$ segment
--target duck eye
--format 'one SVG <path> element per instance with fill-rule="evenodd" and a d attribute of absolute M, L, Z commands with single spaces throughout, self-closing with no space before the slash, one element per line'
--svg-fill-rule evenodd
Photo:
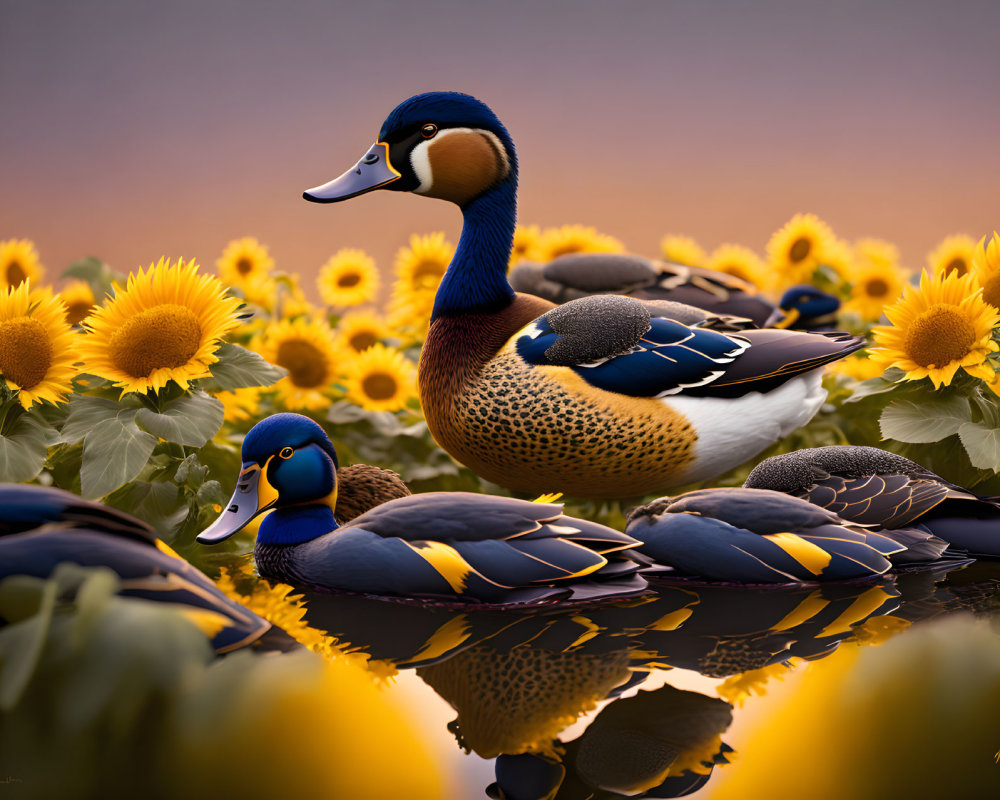
<path fill-rule="evenodd" d="M 278 453 L 279 457 L 286 460 L 290 458 L 294 453 L 294 449 L 291 447 L 285 447 Z"/>
<path fill-rule="evenodd" d="M 429 139 L 434 137 L 438 131 L 438 126 L 432 123 L 429 123 L 422 126 L 421 130 L 421 134 L 425 139 Z"/>

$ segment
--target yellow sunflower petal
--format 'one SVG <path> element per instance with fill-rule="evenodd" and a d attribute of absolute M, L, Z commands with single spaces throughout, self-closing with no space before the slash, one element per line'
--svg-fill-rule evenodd
<path fill-rule="evenodd" d="M 767 245 L 768 263 L 775 273 L 780 285 L 785 286 L 809 282 L 816 267 L 825 262 L 826 252 L 837 240 L 828 225 L 813 214 L 797 214 L 772 236 Z"/>
<path fill-rule="evenodd" d="M 267 360 L 288 370 L 290 374 L 276 384 L 279 399 L 289 410 L 317 410 L 330 406 L 332 385 L 339 376 L 344 357 L 335 341 L 334 334 L 323 318 L 307 319 L 299 317 L 293 320 L 280 320 L 269 325 L 260 338 L 250 343 L 251 347 Z"/>
<path fill-rule="evenodd" d="M 375 261 L 363 251 L 358 249 L 344 248 L 332 256 L 322 267 L 317 278 L 317 286 L 324 302 L 328 305 L 336 307 L 348 307 L 360 305 L 374 300 L 379 286 L 379 277 Z"/>
<path fill-rule="evenodd" d="M 33 242 L 27 239 L 11 239 L 0 241 L 0 290 L 18 286 L 28 280 L 38 286 L 43 276 L 44 270 Z"/>
<path fill-rule="evenodd" d="M 31 291 L 27 280 L 16 286 L 0 290 L 0 376 L 10 388 L 17 390 L 20 403 L 25 408 L 43 401 L 60 402 L 72 391 L 71 380 L 78 372 L 75 363 L 79 360 L 78 343 L 80 338 L 66 321 L 66 308 L 64 302 L 47 290 Z"/>
<path fill-rule="evenodd" d="M 771 288 L 772 280 L 763 262 L 758 255 L 749 248 L 740 245 L 727 243 L 719 246 L 711 254 L 705 263 L 707 268 L 723 272 L 752 284 L 763 291 Z"/>
<path fill-rule="evenodd" d="M 689 266 L 706 266 L 706 252 L 693 238 L 681 235 L 666 235 L 661 241 L 661 252 L 664 259 Z"/>
<path fill-rule="evenodd" d="M 967 274 L 970 270 L 975 241 L 969 235 L 958 234 L 945 237 L 927 256 L 927 263 L 933 275 L 954 272 L 960 276 Z"/>
<path fill-rule="evenodd" d="M 273 258 L 269 255 L 268 248 L 251 236 L 229 241 L 216 263 L 221 280 L 227 285 L 245 290 L 253 284 L 262 285 L 263 280 L 269 278 L 274 265 Z"/>
<path fill-rule="evenodd" d="M 538 261 L 547 262 L 561 256 L 576 253 L 623 253 L 626 249 L 621 242 L 613 237 L 599 233 L 594 227 L 579 225 L 564 225 L 557 228 L 544 229 L 536 248 Z"/>
<path fill-rule="evenodd" d="M 129 275 L 126 286 L 103 306 L 94 310 L 83 325 L 87 333 L 80 339 L 80 353 L 85 363 L 84 371 L 110 380 L 125 393 L 162 389 L 171 379 L 186 389 L 190 381 L 209 376 L 209 366 L 218 360 L 215 352 L 224 337 L 238 326 L 239 300 L 229 296 L 217 278 L 199 273 L 195 261 L 173 263 L 162 257 L 156 265 Z"/>
<path fill-rule="evenodd" d="M 361 407 L 373 411 L 394 411 L 403 408 L 408 400 L 415 395 L 415 366 L 399 351 L 376 343 L 354 358 L 348 370 L 347 385 L 348 396 Z"/>

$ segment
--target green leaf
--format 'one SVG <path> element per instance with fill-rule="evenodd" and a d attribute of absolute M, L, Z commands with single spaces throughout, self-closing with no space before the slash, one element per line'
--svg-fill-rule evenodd
<path fill-rule="evenodd" d="M 958 431 L 959 437 L 968 454 L 972 465 L 978 468 L 1000 472 L 1000 429 L 988 427 L 980 423 L 969 422 L 962 425 Z"/>
<path fill-rule="evenodd" d="M 121 409 L 119 403 L 109 399 L 79 395 L 73 395 L 69 402 L 69 414 L 61 430 L 60 440 L 65 443 L 76 443 L 85 437 L 89 431 L 99 423 L 115 417 Z"/>
<path fill-rule="evenodd" d="M 50 580 L 42 584 L 39 610 L 35 616 L 4 628 L 0 633 L 0 662 L 3 668 L 0 672 L 0 710 L 6 712 L 12 709 L 29 683 L 43 652 L 52 618 L 58 589 L 56 581 Z M 12 589 L 21 576 L 14 576 L 0 583 L 0 590 L 7 587 L 10 580 Z"/>
<path fill-rule="evenodd" d="M 105 499 L 106 504 L 128 512 L 152 525 L 160 537 L 169 542 L 173 534 L 189 513 L 185 496 L 178 486 L 171 482 L 165 481 L 148 482 L 144 481 L 137 481 L 121 488 Z"/>
<path fill-rule="evenodd" d="M 206 390 L 213 393 L 223 390 L 271 385 L 287 375 L 287 370 L 269 363 L 256 353 L 231 343 L 223 343 L 216 352 L 219 361 L 209 367 L 213 377 L 199 382 Z"/>
<path fill-rule="evenodd" d="M 197 447 L 205 445 L 221 428 L 224 416 L 224 409 L 221 402 L 203 392 L 198 392 L 189 396 L 183 396 L 166 404 L 159 414 L 147 408 L 140 408 L 135 415 L 135 422 L 142 429 L 167 441 Z"/>
<path fill-rule="evenodd" d="M 29 413 L 22 413 L 0 438 L 0 482 L 25 482 L 34 479 L 42 469 L 48 454 L 48 445 L 53 444 L 59 439 L 56 431 L 43 425 Z"/>
<path fill-rule="evenodd" d="M 963 425 L 971 422 L 971 408 L 967 398 L 960 396 L 953 396 L 919 402 L 896 400 L 884 409 L 880 417 L 881 437 L 909 443 L 929 443 L 939 441 L 958 432 Z"/>
<path fill-rule="evenodd" d="M 896 368 L 890 368 L 881 376 L 862 381 L 850 396 L 843 402 L 848 403 L 857 402 L 865 397 L 890 391 L 898 386 L 899 379 L 906 374 Z"/>
<path fill-rule="evenodd" d="M 136 411 L 123 411 L 114 418 L 99 422 L 84 438 L 81 478 L 82 495 L 88 499 L 98 499 L 137 477 L 147 462 L 157 442 L 156 437 L 139 429 L 134 420 Z"/>

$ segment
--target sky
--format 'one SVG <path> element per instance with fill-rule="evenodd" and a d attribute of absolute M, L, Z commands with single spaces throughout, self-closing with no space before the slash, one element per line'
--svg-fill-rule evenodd
<path fill-rule="evenodd" d="M 440 201 L 381 191 L 336 205 L 309 205 L 300 193 L 351 168 L 373 142 L 383 119 L 398 102 L 417 92 L 447 88 L 472 93 L 490 105 L 513 134 L 521 164 L 520 221 L 545 225 L 581 222 L 620 238 L 635 253 L 654 255 L 664 233 L 690 234 L 710 249 L 724 242 L 742 243 L 762 253 L 769 235 L 797 212 L 816 212 L 846 239 L 874 236 L 896 242 L 906 264 L 918 268 L 941 237 L 960 231 L 978 237 L 1000 226 L 1000 46 L 1000 4 L 984 0 L 869 2 L 642 0 L 508 2 L 263 0 L 81 0 L 77 2 L 0 0 L 0 238 L 34 239 L 51 279 L 76 258 L 95 254 L 124 272 L 166 256 L 196 258 L 209 268 L 232 237 L 255 236 L 268 245 L 280 268 L 310 277 L 340 247 L 359 247 L 371 253 L 384 271 L 410 234 L 442 230 L 455 242 L 462 226 L 458 208 Z"/>

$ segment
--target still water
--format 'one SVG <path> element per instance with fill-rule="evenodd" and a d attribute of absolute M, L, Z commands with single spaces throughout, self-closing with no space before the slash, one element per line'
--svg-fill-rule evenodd
<path fill-rule="evenodd" d="M 577 800 L 626 797 L 934 797 L 943 789 L 952 797 L 1000 797 L 1000 658 L 994 625 L 1000 564 L 982 563 L 903 573 L 864 583 L 755 588 L 683 583 L 661 584 L 654 595 L 608 606 L 528 612 L 481 611 L 316 593 L 305 595 L 308 625 L 333 636 L 342 648 L 367 658 L 367 667 L 382 676 L 396 673 L 385 689 L 410 711 L 441 767 L 449 797 Z"/>

